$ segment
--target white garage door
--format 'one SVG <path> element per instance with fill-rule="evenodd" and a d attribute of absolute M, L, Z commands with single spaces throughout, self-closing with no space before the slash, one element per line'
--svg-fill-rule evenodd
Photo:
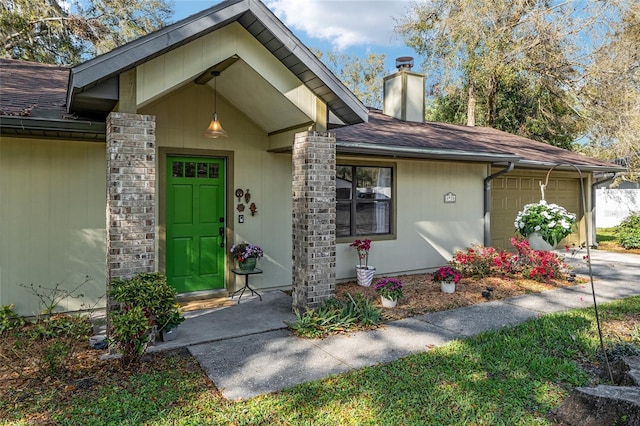
<path fill-rule="evenodd" d="M 539 183 L 545 179 L 546 174 L 533 171 L 529 172 L 519 172 L 509 173 L 493 180 L 491 184 L 491 246 L 506 249 L 513 249 L 509 239 L 515 235 L 514 222 L 517 214 L 526 204 L 538 202 L 541 198 L 541 193 Z M 578 216 L 578 221 L 582 217 L 581 208 L 581 197 L 579 179 L 568 174 L 563 174 L 553 171 L 545 191 L 545 198 L 547 202 L 557 204 L 566 208 L 569 212 L 574 213 Z M 574 243 L 579 244 L 580 239 L 577 231 L 563 240 L 559 246 Z"/>

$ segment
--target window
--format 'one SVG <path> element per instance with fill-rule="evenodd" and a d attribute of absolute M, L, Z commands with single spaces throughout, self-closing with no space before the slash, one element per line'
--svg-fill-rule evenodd
<path fill-rule="evenodd" d="M 392 233 L 392 222 L 393 200 L 392 187 L 392 167 L 344 165 L 336 165 L 336 237 L 343 237 L 388 234 Z"/>

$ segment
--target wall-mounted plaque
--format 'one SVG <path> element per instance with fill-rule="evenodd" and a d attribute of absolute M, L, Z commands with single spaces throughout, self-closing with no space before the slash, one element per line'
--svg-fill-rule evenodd
<path fill-rule="evenodd" d="M 444 195 L 444 203 L 456 203 L 456 194 L 449 192 Z"/>

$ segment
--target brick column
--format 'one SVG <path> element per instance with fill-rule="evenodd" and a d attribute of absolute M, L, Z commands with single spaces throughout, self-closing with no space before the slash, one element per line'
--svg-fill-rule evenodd
<path fill-rule="evenodd" d="M 293 146 L 293 283 L 293 308 L 303 310 L 315 307 L 321 302 L 335 295 L 335 272 L 336 242 L 335 219 L 336 214 L 335 181 L 335 135 L 315 132 L 296 133 Z"/>
<path fill-rule="evenodd" d="M 155 221 L 156 168 L 155 161 L 155 116 L 113 112 L 106 119 L 107 171 L 107 290 L 112 279 L 117 278 L 129 278 L 139 272 L 154 272 L 156 268 L 155 259 L 156 246 Z"/>

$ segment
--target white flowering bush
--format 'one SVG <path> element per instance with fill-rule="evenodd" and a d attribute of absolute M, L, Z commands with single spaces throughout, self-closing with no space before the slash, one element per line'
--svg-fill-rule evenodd
<path fill-rule="evenodd" d="M 542 238 L 551 245 L 554 245 L 573 232 L 573 228 L 576 223 L 576 215 L 569 212 L 564 208 L 555 204 L 548 204 L 544 199 L 539 202 L 525 205 L 522 211 L 519 212 L 514 223 L 517 232 L 525 237 L 534 232 L 539 232 Z"/>

